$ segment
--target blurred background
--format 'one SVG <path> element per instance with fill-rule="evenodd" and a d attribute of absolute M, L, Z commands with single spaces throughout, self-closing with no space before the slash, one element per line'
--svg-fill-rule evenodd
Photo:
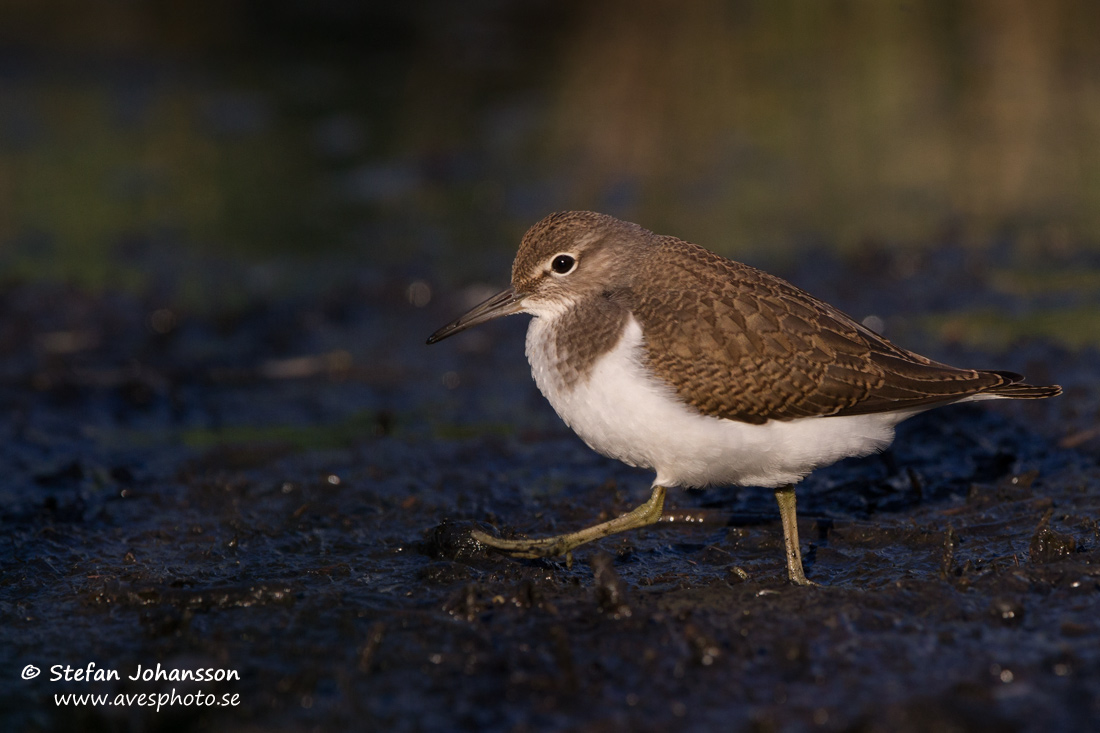
<path fill-rule="evenodd" d="M 0 730 L 709 730 L 1086 730 L 1100 715 L 1096 691 L 1100 404 L 1100 2 L 1076 0 L 0 0 L 0 537 L 0 669 L 95 660 L 101 670 L 200 665 L 240 669 L 241 708 L 162 711 L 59 708 L 47 682 L 0 677 Z M 934 411 L 906 423 L 894 451 L 815 473 L 799 492 L 811 576 L 837 588 L 816 596 L 757 589 L 782 578 L 771 493 L 733 488 L 680 495 L 671 504 L 708 510 L 707 525 L 606 543 L 616 565 L 539 565 L 465 556 L 462 522 L 543 536 L 631 508 L 653 477 L 588 451 L 536 391 L 522 350 L 523 317 L 485 326 L 428 349 L 427 335 L 506 282 L 521 235 L 548 212 L 570 208 L 599 209 L 785 276 L 906 347 L 958 365 L 1016 370 L 1067 389 L 1062 399 Z M 630 598 L 635 617 L 620 622 L 619 598 Z"/>
<path fill-rule="evenodd" d="M 1073 346 L 1100 343 L 1100 42 L 1100 6 L 1089 0 L 914 0 L 629 2 L 625 0 L 427 1 L 271 0 L 0 0 L 0 278 L 61 281 L 95 292 L 118 289 L 158 295 L 192 309 L 291 290 L 316 289 L 356 274 L 420 285 L 407 293 L 414 304 L 430 301 L 435 282 L 451 288 L 480 278 L 502 280 L 519 238 L 530 223 L 563 207 L 602 210 L 780 272 L 812 250 L 846 256 L 950 249 L 977 254 L 976 277 L 1017 304 L 1010 325 L 990 309 L 940 314 L 929 322 L 953 338 L 999 347 L 1021 335 L 1047 335 Z"/>

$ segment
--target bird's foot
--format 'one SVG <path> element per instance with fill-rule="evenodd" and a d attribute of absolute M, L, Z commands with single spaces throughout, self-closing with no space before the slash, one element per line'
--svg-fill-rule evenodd
<path fill-rule="evenodd" d="M 507 540 L 493 537 L 479 530 L 471 530 L 471 537 L 479 543 L 513 557 L 527 559 L 543 558 L 567 554 L 577 547 L 587 543 L 610 535 L 655 523 L 661 518 L 666 491 L 664 486 L 654 486 L 649 500 L 631 511 L 607 521 L 575 532 L 544 538 Z"/>

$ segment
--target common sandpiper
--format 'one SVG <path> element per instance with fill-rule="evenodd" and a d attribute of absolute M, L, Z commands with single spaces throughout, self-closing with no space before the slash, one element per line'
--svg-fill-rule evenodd
<path fill-rule="evenodd" d="M 511 285 L 428 337 L 429 345 L 493 318 L 519 313 L 533 315 L 526 337 L 526 352 L 537 386 L 562 419 L 595 451 L 634 466 L 654 469 L 656 474 L 649 500 L 632 511 L 585 529 L 549 538 L 505 540 L 474 530 L 475 540 L 515 557 L 532 558 L 565 554 L 585 543 L 660 520 L 667 488 L 741 484 L 773 489 L 780 509 L 789 580 L 806 586 L 798 536 L 794 485 L 817 467 L 883 450 L 893 441 L 895 425 L 916 414 L 941 405 L 989 399 L 1038 399 L 1060 395 L 1061 387 L 1029 385 L 1013 372 L 955 368 L 897 346 L 834 307 L 779 278 L 674 237 L 658 235 L 638 225 L 594 212 L 570 211 L 549 215 L 525 233 L 513 265 Z"/>

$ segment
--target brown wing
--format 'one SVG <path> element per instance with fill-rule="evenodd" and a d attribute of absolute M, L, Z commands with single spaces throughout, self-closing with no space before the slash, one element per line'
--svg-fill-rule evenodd
<path fill-rule="evenodd" d="M 648 255 L 646 267 L 667 284 L 659 299 L 632 291 L 629 303 L 643 330 L 650 369 L 703 414 L 752 423 L 816 416 L 861 414 L 904 409 L 949 402 L 982 392 L 1020 397 L 1051 396 L 1061 390 L 1018 384 L 1022 378 L 1014 373 L 960 369 L 935 362 L 898 347 L 854 321 L 845 314 L 775 276 L 723 258 L 693 244 L 663 237 L 662 245 Z"/>

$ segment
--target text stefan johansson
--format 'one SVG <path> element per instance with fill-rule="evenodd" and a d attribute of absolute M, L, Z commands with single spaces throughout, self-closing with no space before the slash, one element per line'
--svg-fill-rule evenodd
<path fill-rule="evenodd" d="M 165 669 L 158 662 L 155 668 L 144 668 L 139 664 L 133 673 L 126 677 L 132 681 L 196 681 L 200 682 L 235 681 L 240 679 L 239 674 L 236 670 L 219 668 Z M 97 667 L 93 661 L 83 668 L 74 668 L 69 665 L 53 665 L 50 669 L 50 681 L 83 681 L 92 682 L 120 680 L 121 676 L 117 670 Z"/>

